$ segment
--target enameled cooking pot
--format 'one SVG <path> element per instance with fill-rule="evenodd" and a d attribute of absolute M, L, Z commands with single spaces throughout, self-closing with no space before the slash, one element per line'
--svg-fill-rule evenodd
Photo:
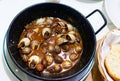
<path fill-rule="evenodd" d="M 14 19 L 11 23 L 7 32 L 7 48 L 11 58 L 17 67 L 21 70 L 26 74 L 29 76 L 38 80 L 57 80 L 68 80 L 72 79 L 73 81 L 74 77 L 77 81 L 80 80 L 81 80 L 87 76 L 91 69 L 94 63 L 95 54 L 96 50 L 96 38 L 95 34 L 99 32 L 106 24 L 106 20 L 100 11 L 98 10 L 93 11 L 93 12 L 86 17 L 84 17 L 81 13 L 70 7 L 62 4 L 54 3 L 43 3 L 41 4 L 37 4 L 25 9 L 26 10 L 21 11 Z M 53 74 L 49 75 L 41 73 L 39 73 L 35 71 L 28 68 L 26 64 L 22 61 L 20 55 L 19 50 L 17 47 L 18 41 L 19 43 L 19 38 L 23 30 L 25 25 L 36 19 L 40 18 L 43 17 L 57 17 L 62 19 L 70 23 L 75 27 L 76 27 L 78 31 L 82 38 L 83 44 L 83 52 L 80 60 L 78 64 L 76 65 L 70 70 L 60 74 Z M 104 25 L 95 33 L 92 26 L 91 25 L 87 19 L 90 16 L 95 12 L 99 12 L 103 18 L 104 22 Z M 77 76 L 80 79 L 76 79 Z"/>

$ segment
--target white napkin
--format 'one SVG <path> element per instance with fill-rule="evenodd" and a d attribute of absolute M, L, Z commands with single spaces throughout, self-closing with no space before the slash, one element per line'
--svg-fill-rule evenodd
<path fill-rule="evenodd" d="M 113 80 L 108 74 L 105 68 L 104 63 L 105 56 L 109 53 L 110 49 L 110 46 L 111 44 L 120 43 L 120 30 L 114 30 L 109 33 L 107 35 L 103 42 L 103 44 L 101 50 L 101 66 L 108 81 L 113 81 Z"/>

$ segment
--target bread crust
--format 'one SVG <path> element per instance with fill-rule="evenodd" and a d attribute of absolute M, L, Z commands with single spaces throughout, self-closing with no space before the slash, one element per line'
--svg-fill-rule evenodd
<path fill-rule="evenodd" d="M 104 63 L 107 71 L 111 78 L 112 78 L 116 81 L 120 81 L 120 44 L 118 45 L 119 44 L 114 44 L 113 46 L 112 44 L 110 51 L 105 58 Z"/>

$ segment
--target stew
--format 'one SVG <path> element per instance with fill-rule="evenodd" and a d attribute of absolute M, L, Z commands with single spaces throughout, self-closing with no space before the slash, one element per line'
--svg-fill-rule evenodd
<path fill-rule="evenodd" d="M 20 51 L 21 59 L 22 60 L 27 63 L 28 67 L 31 69 L 33 69 L 39 72 L 48 73 L 60 73 L 71 69 L 76 64 L 77 64 L 80 59 L 82 52 L 83 47 L 82 46 L 82 40 L 79 33 L 78 32 L 76 28 L 69 23 L 59 18 L 51 17 L 44 17 L 35 20 L 25 26 L 25 28 L 22 33 L 19 40 L 18 47 Z"/>

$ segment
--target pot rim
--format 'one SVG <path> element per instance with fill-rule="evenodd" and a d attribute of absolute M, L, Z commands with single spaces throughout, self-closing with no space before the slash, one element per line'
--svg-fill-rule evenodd
<path fill-rule="evenodd" d="M 91 62 L 95 57 L 96 47 L 96 38 L 95 34 L 92 35 L 94 35 L 94 48 L 93 53 L 90 59 L 86 65 L 84 65 L 84 67 L 82 69 L 75 73 L 66 77 L 58 78 L 47 78 L 38 76 L 27 71 L 17 63 L 17 62 L 12 55 L 12 54 L 8 46 L 9 44 L 9 40 L 8 42 L 9 38 L 9 33 L 12 27 L 13 26 L 11 26 L 13 22 L 14 24 L 14 22 L 20 14 L 21 14 L 28 9 L 33 8 L 31 7 L 39 6 L 45 4 L 56 4 L 61 6 L 68 7 L 68 8 L 73 10 L 78 13 L 85 18 L 85 20 L 89 23 L 87 19 L 79 12 L 73 8 L 63 4 L 57 3 L 37 3 L 39 4 L 35 4 L 24 9 L 18 13 L 12 21 L 7 31 L 7 42 L 6 40 L 7 44 L 7 48 L 10 55 L 10 56 L 17 67 L 30 76 L 41 80 L 58 80 L 56 81 L 60 80 L 64 80 L 74 77 L 84 71 L 85 71 L 85 70 Z M 94 29 L 93 31 L 92 25 L 91 28 L 93 32 L 94 34 Z"/>

